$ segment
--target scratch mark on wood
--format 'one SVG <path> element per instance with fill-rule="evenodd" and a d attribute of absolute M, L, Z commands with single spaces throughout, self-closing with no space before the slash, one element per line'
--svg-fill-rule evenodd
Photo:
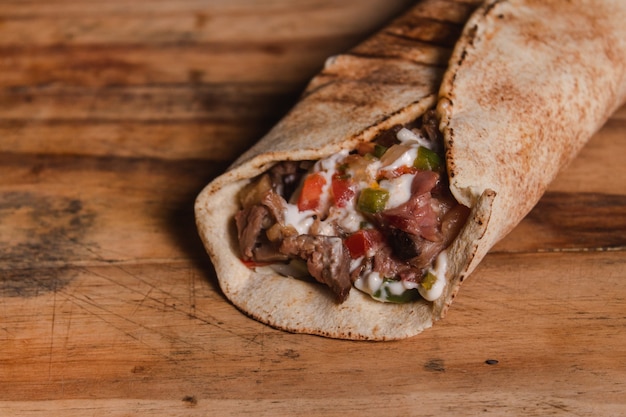
<path fill-rule="evenodd" d="M 52 309 L 51 328 L 49 348 L 49 352 L 48 357 L 49 357 L 48 366 L 48 377 L 51 378 L 52 374 L 52 365 L 53 351 L 54 337 L 56 317 L 56 295 L 57 293 L 56 288 L 53 291 L 53 305 Z"/>
<path fill-rule="evenodd" d="M 137 303 L 136 304 L 135 308 L 131 314 L 130 315 L 130 316 L 134 316 L 136 314 L 140 307 L 142 307 L 144 303 L 147 299 L 151 298 L 150 295 L 154 289 L 154 287 L 150 287 L 141 300 Z"/>
<path fill-rule="evenodd" d="M 106 308 L 99 302 L 86 295 L 79 297 L 71 293 L 64 291 L 59 291 L 65 296 L 68 301 L 82 309 L 128 337 L 147 347 L 169 361 L 176 363 L 179 361 L 170 354 L 174 352 L 163 353 L 161 349 L 153 346 L 130 332 L 122 326 L 116 324 L 114 320 L 108 319 L 102 312 L 114 318 L 130 324 L 134 328 L 138 328 L 157 335 L 161 338 L 168 341 L 172 344 L 179 343 L 190 347 L 198 351 L 207 351 L 207 346 L 202 343 L 192 343 L 187 339 L 176 336 L 159 330 L 159 328 L 149 327 L 142 323 L 129 317 L 117 313 L 113 310 Z M 238 334 L 227 328 L 217 325 L 213 322 L 207 321 L 199 317 L 193 317 L 206 324 L 218 327 L 223 330 L 251 343 L 259 343 L 255 340 Z M 115 283 L 110 277 L 85 269 L 90 275 L 94 275 Z M 188 316 L 188 314 L 172 304 L 171 310 L 176 313 Z M 169 305 L 151 296 L 147 296 L 146 300 L 151 300 L 157 303 Z M 124 285 L 119 285 L 135 293 L 140 293 L 139 291 Z M 210 352 L 216 356 L 224 356 L 215 352 Z"/>
<path fill-rule="evenodd" d="M 111 327 L 119 331 L 123 334 L 148 348 L 159 356 L 174 363 L 178 362 L 167 354 L 163 353 L 158 349 L 150 345 L 141 339 L 119 326 L 112 321 L 105 318 L 104 315 L 88 308 L 84 304 L 93 307 L 106 313 L 114 317 L 119 318 L 136 326 L 152 332 L 157 333 L 167 338 L 167 336 L 143 325 L 126 318 L 107 309 L 102 306 L 92 302 L 87 302 L 71 294 L 64 294 L 67 298 L 67 299 L 78 307 L 102 321 Z"/>
<path fill-rule="evenodd" d="M 68 344 L 70 337 L 70 330 L 72 321 L 73 313 L 73 309 L 74 303 L 70 303 L 69 316 L 67 319 L 67 324 L 65 337 L 64 339 L 64 343 L 63 347 L 64 351 L 67 351 Z"/>
<path fill-rule="evenodd" d="M 577 413 L 575 414 L 570 414 L 571 412 L 567 406 L 567 405 L 554 402 L 545 402 L 546 405 L 552 408 L 563 411 L 564 412 L 569 414 L 567 415 L 581 415 Z"/>
<path fill-rule="evenodd" d="M 191 272 L 189 274 L 189 292 L 188 290 L 189 298 L 189 302 L 190 309 L 189 316 L 191 317 L 195 316 L 196 308 L 195 277 L 195 273 Z"/>
<path fill-rule="evenodd" d="M 121 265 L 114 265 L 114 267 L 141 283 L 150 287 L 174 301 L 174 303 L 168 303 L 151 295 L 147 296 L 147 299 L 172 311 L 183 314 L 192 319 L 198 320 L 204 324 L 210 325 L 235 336 L 241 338 L 249 343 L 258 344 L 255 337 L 250 337 L 236 333 L 226 326 L 224 326 L 216 318 L 205 313 L 201 316 L 195 311 L 191 313 L 183 311 L 176 304 L 186 306 L 188 304 L 183 300 L 171 293 L 156 286 L 139 275 L 134 273 Z M 138 293 L 144 295 L 140 291 L 111 278 L 109 276 L 92 271 L 88 272 L 97 276 L 134 293 Z M 145 308 L 149 306 L 142 304 Z"/>

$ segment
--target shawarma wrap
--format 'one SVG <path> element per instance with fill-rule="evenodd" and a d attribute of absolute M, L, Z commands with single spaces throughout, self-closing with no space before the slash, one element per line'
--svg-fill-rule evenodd
<path fill-rule="evenodd" d="M 525 0 L 489 1 L 482 4 L 433 0 L 422 2 L 380 32 L 347 53 L 330 58 L 321 73 L 313 78 L 297 104 L 270 132 L 200 193 L 195 208 L 198 231 L 212 260 L 224 295 L 239 309 L 259 321 L 287 331 L 350 339 L 389 340 L 414 336 L 444 316 L 461 285 L 495 243 L 513 229 L 537 202 L 551 181 L 626 98 L 626 3 L 620 0 L 554 1 Z"/>

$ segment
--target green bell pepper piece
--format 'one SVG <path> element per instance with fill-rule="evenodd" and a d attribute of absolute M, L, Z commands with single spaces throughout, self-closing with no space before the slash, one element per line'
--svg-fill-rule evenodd
<path fill-rule="evenodd" d="M 376 144 L 374 148 L 374 152 L 373 153 L 375 157 L 379 159 L 384 155 L 388 148 L 382 145 Z"/>
<path fill-rule="evenodd" d="M 361 211 L 372 214 L 377 213 L 384 210 L 386 204 L 389 198 L 389 193 L 386 189 L 372 188 L 367 188 L 362 190 L 357 201 L 357 208 Z"/>
<path fill-rule="evenodd" d="M 417 156 L 414 162 L 413 166 L 418 169 L 423 171 L 425 170 L 438 171 L 441 167 L 441 159 L 439 155 L 435 152 L 425 147 L 420 146 L 417 151 Z"/>

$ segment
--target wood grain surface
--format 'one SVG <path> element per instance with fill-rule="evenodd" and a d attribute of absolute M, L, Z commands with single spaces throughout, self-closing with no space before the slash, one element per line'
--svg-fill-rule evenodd
<path fill-rule="evenodd" d="M 463 288 L 446 319 L 417 337 L 397 342 L 372 343 L 343 341 L 280 332 L 251 320 L 231 306 L 219 291 L 212 267 L 195 232 L 192 203 L 198 192 L 283 115 L 327 57 L 356 44 L 413 3 L 408 0 L 270 0 L 110 0 L 103 2 L 84 0 L 9 0 L 0 2 L 0 416 L 376 415 L 615 416 L 626 415 L 626 108 L 620 109 L 554 183 L 527 219 L 494 248 Z"/>

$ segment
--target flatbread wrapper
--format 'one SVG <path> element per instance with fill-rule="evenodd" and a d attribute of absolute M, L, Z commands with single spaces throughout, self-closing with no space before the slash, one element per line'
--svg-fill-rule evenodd
<path fill-rule="evenodd" d="M 346 339 L 389 340 L 414 336 L 444 317 L 463 280 L 468 277 L 494 244 L 513 229 L 538 201 L 551 181 L 626 99 L 626 7 L 624 0 L 553 1 L 527 0 L 489 1 L 483 4 L 434 0 L 421 2 L 390 25 L 349 52 L 330 58 L 321 73 L 312 79 L 298 103 L 265 137 L 233 163 L 229 170 L 209 184 L 198 196 L 195 209 L 198 231 L 214 265 L 222 292 L 236 307 L 257 320 L 282 330 Z M 405 304 L 382 303 L 355 289 L 344 303 L 338 304 L 323 285 L 285 277 L 269 271 L 248 269 L 240 259 L 233 216 L 240 209 L 237 194 L 253 178 L 268 170 L 275 162 L 289 160 L 316 160 L 346 149 L 352 149 L 394 125 L 410 122 L 436 106 L 446 150 L 446 163 L 452 193 L 460 203 L 471 208 L 469 219 L 448 250 L 449 264 L 443 296 L 433 302 L 422 300 Z"/>

